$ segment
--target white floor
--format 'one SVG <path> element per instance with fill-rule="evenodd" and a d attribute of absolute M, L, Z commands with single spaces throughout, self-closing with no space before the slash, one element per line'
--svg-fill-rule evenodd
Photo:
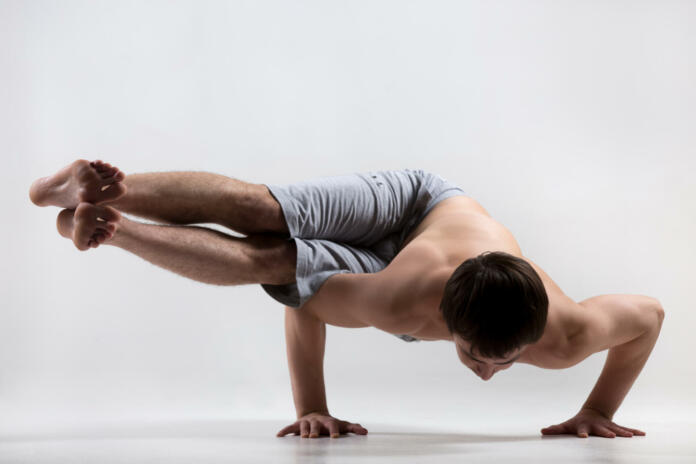
<path fill-rule="evenodd" d="M 460 429 L 407 428 L 395 425 L 371 425 L 367 436 L 346 435 L 339 438 L 302 439 L 294 435 L 278 438 L 274 434 L 286 424 L 280 421 L 212 421 L 162 424 L 86 427 L 0 436 L 0 463 L 71 463 L 130 463 L 185 463 L 189 464 L 270 462 L 274 463 L 355 463 L 429 462 L 522 463 L 586 463 L 696 463 L 696 434 L 693 423 L 664 423 L 646 424 L 644 437 L 606 439 L 594 436 L 584 439 L 568 436 L 540 436 L 527 427 L 504 429 L 487 426 L 485 432 Z"/>

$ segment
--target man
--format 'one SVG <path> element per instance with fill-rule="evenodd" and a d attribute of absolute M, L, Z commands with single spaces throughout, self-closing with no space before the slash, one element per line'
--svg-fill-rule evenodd
<path fill-rule="evenodd" d="M 286 340 L 297 421 L 278 432 L 278 437 L 293 433 L 312 438 L 327 434 L 368 433 L 361 425 L 331 417 L 327 407 L 323 375 L 325 324 L 346 327 L 375 327 L 407 340 L 445 340 L 453 342 L 460 361 L 485 381 L 518 361 L 553 370 L 573 366 L 593 353 L 609 349 L 606 364 L 592 392 L 577 414 L 563 423 L 542 429 L 542 434 L 575 434 L 579 436 L 627 437 L 646 433 L 614 423 L 611 419 L 648 359 L 660 331 L 665 312 L 656 298 L 638 295 L 602 295 L 575 303 L 539 267 L 523 255 L 512 234 L 460 188 L 429 172 L 409 169 L 371 172 L 321 178 L 284 186 L 249 183 L 215 174 L 202 172 L 168 172 L 125 175 L 119 169 L 100 161 L 77 160 L 49 177 L 37 179 L 30 188 L 30 198 L 36 205 L 63 207 L 57 218 L 58 232 L 84 251 L 105 244 L 117 246 L 185 277 L 216 285 L 260 284 L 267 293 L 285 305 Z M 202 227 L 179 224 L 218 223 L 246 236 L 240 238 Z M 121 211 L 168 225 L 143 224 L 121 216 Z"/>

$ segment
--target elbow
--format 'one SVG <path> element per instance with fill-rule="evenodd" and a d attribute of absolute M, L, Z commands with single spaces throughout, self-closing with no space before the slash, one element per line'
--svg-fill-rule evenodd
<path fill-rule="evenodd" d="M 661 303 L 658 299 L 654 298 L 653 299 L 653 306 L 657 314 L 658 320 L 660 324 L 661 324 L 664 319 L 665 313 L 665 311 Z"/>
<path fill-rule="evenodd" d="M 665 311 L 663 307 L 660 302 L 656 299 L 655 298 L 655 302 L 654 311 L 656 315 L 656 319 L 655 323 L 656 327 L 656 331 L 658 335 L 661 330 L 663 323 L 665 315 Z"/>
<path fill-rule="evenodd" d="M 642 295 L 639 301 L 643 323 L 646 331 L 658 336 L 661 330 L 661 329 L 665 315 L 665 311 L 660 301 L 656 298 Z"/>
<path fill-rule="evenodd" d="M 652 310 L 657 317 L 658 325 L 661 325 L 664 319 L 665 315 L 665 311 L 661 303 L 657 298 L 651 297 L 645 297 L 645 302 L 646 309 Z"/>
<path fill-rule="evenodd" d="M 660 326 L 661 326 L 665 316 L 665 311 L 663 307 L 661 306 L 660 305 L 657 309 L 658 319 Z"/>

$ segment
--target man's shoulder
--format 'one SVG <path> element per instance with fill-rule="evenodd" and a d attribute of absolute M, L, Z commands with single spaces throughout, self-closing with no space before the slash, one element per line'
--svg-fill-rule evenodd
<path fill-rule="evenodd" d="M 389 281 L 390 289 L 396 297 L 396 301 L 402 307 L 409 306 L 409 303 L 421 302 L 424 298 L 428 299 L 437 298 L 438 292 L 441 297 L 444 286 L 452 271 L 451 266 L 448 267 L 445 254 L 437 244 L 427 240 L 415 240 L 399 252 L 396 256 L 382 272 Z"/>
<path fill-rule="evenodd" d="M 579 363 L 584 358 L 579 356 L 579 335 L 582 330 L 584 318 L 582 312 L 583 308 L 576 302 L 564 294 L 553 293 L 549 295 L 549 305 L 546 326 L 542 338 L 536 343 L 527 348 L 520 362 L 534 365 L 538 367 L 549 369 L 562 369 L 571 367 Z"/>

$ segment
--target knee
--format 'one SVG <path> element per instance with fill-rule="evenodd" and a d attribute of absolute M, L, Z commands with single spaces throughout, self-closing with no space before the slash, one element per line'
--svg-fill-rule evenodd
<path fill-rule="evenodd" d="M 252 250 L 254 266 L 259 272 L 258 280 L 262 283 L 275 284 L 279 285 L 294 282 L 295 278 L 297 249 L 295 241 L 269 234 L 254 234 L 248 236 L 246 239 L 251 246 Z"/>
<path fill-rule="evenodd" d="M 289 237 L 289 230 L 280 204 L 272 194 L 266 185 L 262 184 L 252 184 L 248 189 L 246 193 L 235 205 L 238 211 L 242 211 L 244 227 L 247 229 L 239 231 L 246 234 L 257 234 L 261 235 L 272 234 L 276 234 L 285 237 Z"/>

